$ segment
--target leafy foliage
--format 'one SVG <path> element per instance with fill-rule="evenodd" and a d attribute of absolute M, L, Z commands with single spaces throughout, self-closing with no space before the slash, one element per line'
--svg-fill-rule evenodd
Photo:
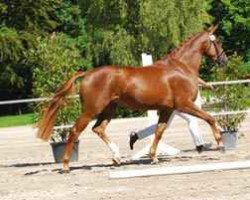
<path fill-rule="evenodd" d="M 111 64 L 128 65 L 140 65 L 140 54 L 143 52 L 149 52 L 157 58 L 161 57 L 172 47 L 177 45 L 192 33 L 202 30 L 204 23 L 209 22 L 209 17 L 206 12 L 208 8 L 207 1 L 189 0 L 184 1 L 166 0 L 160 0 L 156 1 L 150 0 L 141 1 L 123 0 L 100 0 L 92 1 L 80 0 L 82 11 L 87 20 L 88 29 L 92 39 L 90 49 L 95 65 Z"/>
<path fill-rule="evenodd" d="M 231 111 L 237 111 L 246 109 L 246 105 L 247 91 L 248 87 L 243 84 L 236 84 L 232 85 L 225 85 L 219 86 L 215 89 L 214 94 L 214 98 L 221 102 L 222 110 L 226 112 Z M 222 81 L 232 80 L 239 79 L 244 75 L 242 68 L 243 63 L 242 58 L 234 54 L 230 59 L 230 60 L 226 67 L 222 68 L 217 68 L 214 72 L 214 76 L 215 80 Z M 240 123 L 244 120 L 246 114 L 236 114 L 234 115 L 223 115 L 218 117 L 218 122 L 223 129 L 227 131 L 236 131 L 239 127 Z"/>
<path fill-rule="evenodd" d="M 169 1 L 163 0 L 155 1 L 149 0 L 145 0 L 147 1 L 142 1 L 140 10 L 141 22 L 141 30 L 144 51 L 149 51 L 158 58 L 165 54 L 169 49 L 174 47 L 178 45 L 189 36 L 193 33 L 203 30 L 204 24 L 209 22 L 210 18 L 206 11 L 208 8 L 208 1 L 189 0 L 185 1 L 177 1 L 173 0 Z"/>
<path fill-rule="evenodd" d="M 84 61 L 89 59 L 81 59 L 87 55 L 86 51 L 88 46 L 88 37 L 86 33 L 84 21 L 80 14 L 80 10 L 75 1 L 65 0 L 44 0 L 32 1 L 26 0 L 22 1 L 18 0 L 12 1 L 0 1 L 0 17 L 1 21 L 0 26 L 0 85 L 1 99 L 8 99 L 27 98 L 34 95 L 32 92 L 32 79 L 34 68 L 39 67 L 41 63 L 36 63 L 33 55 L 40 57 L 44 55 L 37 55 L 42 52 L 37 47 L 43 45 L 43 41 L 55 37 L 58 33 L 56 32 L 65 33 L 63 40 L 64 44 L 61 43 L 59 48 L 67 48 L 70 46 L 74 46 L 79 55 L 78 68 L 86 69 L 89 65 L 89 63 Z M 2 109 L 2 114 L 14 111 L 11 110 L 23 109 L 24 105 L 16 105 Z M 53 54 L 49 56 L 42 58 L 54 60 L 56 55 Z"/>
<path fill-rule="evenodd" d="M 65 34 L 59 34 L 52 38 L 39 39 L 39 44 L 36 51 L 30 52 L 30 56 L 35 67 L 34 74 L 34 87 L 33 94 L 39 97 L 44 96 L 48 97 L 54 95 L 55 91 L 75 73 L 79 68 L 79 66 L 84 66 L 85 70 L 90 66 L 90 62 L 82 57 L 78 49 Z M 63 125 L 69 124 L 75 121 L 81 111 L 79 100 L 74 98 L 70 98 L 67 103 L 70 105 L 64 107 L 60 110 L 57 118 L 56 125 Z M 37 113 L 37 117 L 39 118 L 44 107 L 48 103 L 41 103 L 36 107 Z M 65 135 L 66 131 L 63 129 L 57 131 L 56 137 L 60 136 L 65 139 Z"/>
<path fill-rule="evenodd" d="M 13 29 L 5 27 L 1 27 L 3 28 L 0 28 L 0 57 L 1 63 L 0 67 L 1 75 L 1 80 L 5 82 L 6 86 L 14 85 L 15 83 L 18 88 L 19 88 L 24 85 L 24 81 L 21 76 L 18 76 L 18 64 L 21 65 L 20 67 L 26 63 L 27 63 L 27 49 L 31 48 L 35 46 L 35 42 L 34 39 L 30 33 L 24 32 L 20 33 L 20 34 Z"/>
<path fill-rule="evenodd" d="M 218 35 L 222 35 L 222 40 L 226 50 L 231 53 L 236 51 L 243 56 L 245 63 L 242 68 L 246 78 L 250 76 L 249 23 L 249 1 L 241 0 L 207 0 L 203 1 L 195 0 L 178 1 L 174 0 L 146 0 L 142 1 L 126 0 L 38 0 L 34 1 L 28 0 L 14 0 L 8 1 L 0 0 L 0 85 L 1 99 L 12 99 L 51 95 L 54 91 L 75 69 L 88 69 L 92 66 L 112 64 L 140 66 L 141 52 L 151 53 L 157 59 L 163 56 L 168 51 L 179 44 L 190 35 L 203 29 L 206 23 L 211 22 L 211 13 L 215 22 L 220 24 Z M 120 109 L 117 116 L 127 116 L 133 115 L 126 110 Z M 8 112 L 14 113 L 23 106 L 13 105 Z M 202 71 L 206 78 L 211 71 L 211 65 Z M 5 106 L 1 111 L 1 114 L 7 113 Z M 44 74 L 46 81 L 41 79 Z M 51 76 L 54 72 L 57 76 Z"/>
<path fill-rule="evenodd" d="M 38 32 L 36 33 L 46 32 L 50 31 L 56 27 L 56 22 L 54 19 L 54 11 L 59 5 L 61 1 L 59 0 L 38 0 L 34 1 L 26 0 L 15 0 L 7 1 L 1 0 L 2 13 L 0 19 L 3 25 L 14 28 L 19 31 Z"/>
<path fill-rule="evenodd" d="M 115 117 L 118 118 L 122 118 L 139 117 L 146 116 L 146 112 L 144 111 L 136 111 L 130 110 L 127 108 L 118 106 Z"/>
<path fill-rule="evenodd" d="M 27 98 L 31 94 L 32 80 L 32 66 L 29 66 L 28 55 L 28 49 L 36 47 L 36 41 L 32 34 L 27 32 L 23 32 L 19 33 L 15 29 L 4 26 L 0 27 L 0 91 L 1 95 L 0 99 L 10 99 Z M 29 108 L 19 104 L 14 105 L 1 107 L 1 115 L 8 113 L 20 112 L 20 110 L 24 111 Z"/>
<path fill-rule="evenodd" d="M 29 62 L 29 51 L 37 46 L 36 39 L 39 35 L 44 35 L 44 36 L 56 26 L 56 22 L 53 18 L 53 11 L 56 7 L 58 0 L 45 0 L 31 1 L 27 0 L 19 1 L 21 0 L 3 1 L 0 1 L 0 85 L 1 99 L 9 99 L 26 98 L 32 96 L 32 73 L 33 67 Z M 6 106 L 1 109 L 1 114 L 20 112 L 22 112 L 29 109 L 26 105 L 20 105 Z"/>
<path fill-rule="evenodd" d="M 216 0 L 212 0 L 212 6 L 210 12 L 215 18 L 215 23 L 219 23 L 220 27 L 219 31 L 221 36 L 223 37 L 224 41 L 227 51 L 232 53 L 236 51 L 240 55 L 245 59 L 250 50 L 250 42 L 249 38 L 250 32 L 250 0 L 222 0 L 218 1 Z"/>

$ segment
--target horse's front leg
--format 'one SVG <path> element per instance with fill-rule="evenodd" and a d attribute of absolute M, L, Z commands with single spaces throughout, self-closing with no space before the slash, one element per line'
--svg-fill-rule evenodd
<path fill-rule="evenodd" d="M 187 113 L 202 119 L 206 121 L 210 126 L 212 130 L 213 134 L 219 148 L 219 149 L 224 151 L 224 146 L 223 144 L 221 135 L 219 129 L 216 124 L 216 120 L 210 115 L 206 112 L 196 106 L 193 102 L 189 101 L 190 102 L 186 102 L 185 105 L 182 105 L 178 107 L 178 111 Z"/>
<path fill-rule="evenodd" d="M 151 146 L 150 151 L 150 157 L 152 160 L 152 164 L 159 162 L 156 156 L 156 152 L 158 144 L 162 137 L 162 135 L 166 128 L 167 128 L 168 122 L 173 112 L 173 110 L 165 110 L 160 112 L 159 120 L 157 126 L 155 130 L 155 135 L 154 140 Z"/>

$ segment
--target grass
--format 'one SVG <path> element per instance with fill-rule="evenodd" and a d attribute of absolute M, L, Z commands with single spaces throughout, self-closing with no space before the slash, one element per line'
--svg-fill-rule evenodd
<path fill-rule="evenodd" d="M 13 116 L 4 116 L 0 117 L 0 127 L 8 127 L 17 126 L 30 125 L 34 123 L 34 114 L 32 113 L 30 114 L 25 114 Z"/>

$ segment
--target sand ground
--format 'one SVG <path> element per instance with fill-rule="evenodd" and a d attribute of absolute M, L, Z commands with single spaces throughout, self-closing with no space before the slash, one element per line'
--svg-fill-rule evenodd
<path fill-rule="evenodd" d="M 46 200 L 101 200 L 112 199 L 116 200 L 125 199 L 148 199 L 161 200 L 165 199 L 178 200 L 250 200 L 250 169 L 225 171 L 218 171 L 190 174 L 160 176 L 144 177 L 128 179 L 109 179 L 109 171 L 116 170 L 146 168 L 164 166 L 179 166 L 196 164 L 201 163 L 215 163 L 220 162 L 250 160 L 250 154 L 249 150 L 250 142 L 250 116 L 248 115 L 241 128 L 236 150 L 228 151 L 224 154 L 217 151 L 207 151 L 199 154 L 194 151 L 194 146 L 186 125 L 185 121 L 177 117 L 174 120 L 169 129 L 165 132 L 163 140 L 169 144 L 181 150 L 180 155 L 171 157 L 163 156 L 158 165 L 151 165 L 149 160 L 145 158 L 137 162 L 130 162 L 131 156 L 146 145 L 148 141 L 146 140 L 136 143 L 134 151 L 130 151 L 128 144 L 128 136 L 131 131 L 141 129 L 147 126 L 147 119 L 143 118 L 137 119 L 131 119 L 126 121 L 114 120 L 107 129 L 112 140 L 119 145 L 122 156 L 123 164 L 118 167 L 112 165 L 111 154 L 103 142 L 95 135 L 91 132 L 90 125 L 80 137 L 80 144 L 79 161 L 70 164 L 71 168 L 71 173 L 67 174 L 60 174 L 61 164 L 55 164 L 49 144 L 40 140 L 35 138 L 35 130 L 31 127 L 20 127 L 0 129 L 0 200 Z M 209 127 L 205 123 L 200 122 L 202 133 L 206 141 L 211 141 L 215 144 Z"/>

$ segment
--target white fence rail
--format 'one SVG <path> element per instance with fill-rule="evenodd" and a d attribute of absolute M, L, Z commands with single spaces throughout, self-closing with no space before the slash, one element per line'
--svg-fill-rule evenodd
<path fill-rule="evenodd" d="M 39 98 L 31 98 L 27 99 L 13 100 L 0 101 L 0 105 L 4 105 L 17 104 L 26 103 L 39 102 L 44 101 L 48 101 L 52 99 L 52 97 L 48 98 L 50 97 L 43 97 Z M 75 95 L 73 96 L 68 97 L 70 98 L 75 98 L 79 96 L 80 95 Z"/>
<path fill-rule="evenodd" d="M 239 80 L 225 81 L 212 82 L 208 82 L 212 85 L 224 85 L 237 84 L 250 83 L 250 79 L 247 79 L 243 80 Z"/>
<path fill-rule="evenodd" d="M 9 105 L 13 104 L 28 103 L 37 102 L 48 101 L 52 98 L 46 97 L 42 97 L 40 98 L 32 98 L 28 99 L 12 100 L 0 101 L 0 105 Z M 228 85 L 237 84 L 250 83 L 250 79 L 245 79 L 247 80 L 238 80 L 228 81 L 214 82 L 210 82 L 211 85 Z M 220 112 L 210 112 L 211 115 L 215 116 L 224 115 L 239 114 L 246 113 L 250 113 L 250 109 L 247 110 L 239 111 Z M 64 125 L 60 126 L 56 126 L 55 129 L 66 128 L 73 126 L 71 125 Z M 68 97 L 70 98 L 75 98 L 79 96 L 80 95 L 75 95 L 73 96 Z"/>
<path fill-rule="evenodd" d="M 28 99 L 14 100 L 12 100 L 0 101 L 0 105 L 4 105 L 17 104 L 24 103 L 39 102 L 48 100 L 51 98 L 32 98 Z"/>

